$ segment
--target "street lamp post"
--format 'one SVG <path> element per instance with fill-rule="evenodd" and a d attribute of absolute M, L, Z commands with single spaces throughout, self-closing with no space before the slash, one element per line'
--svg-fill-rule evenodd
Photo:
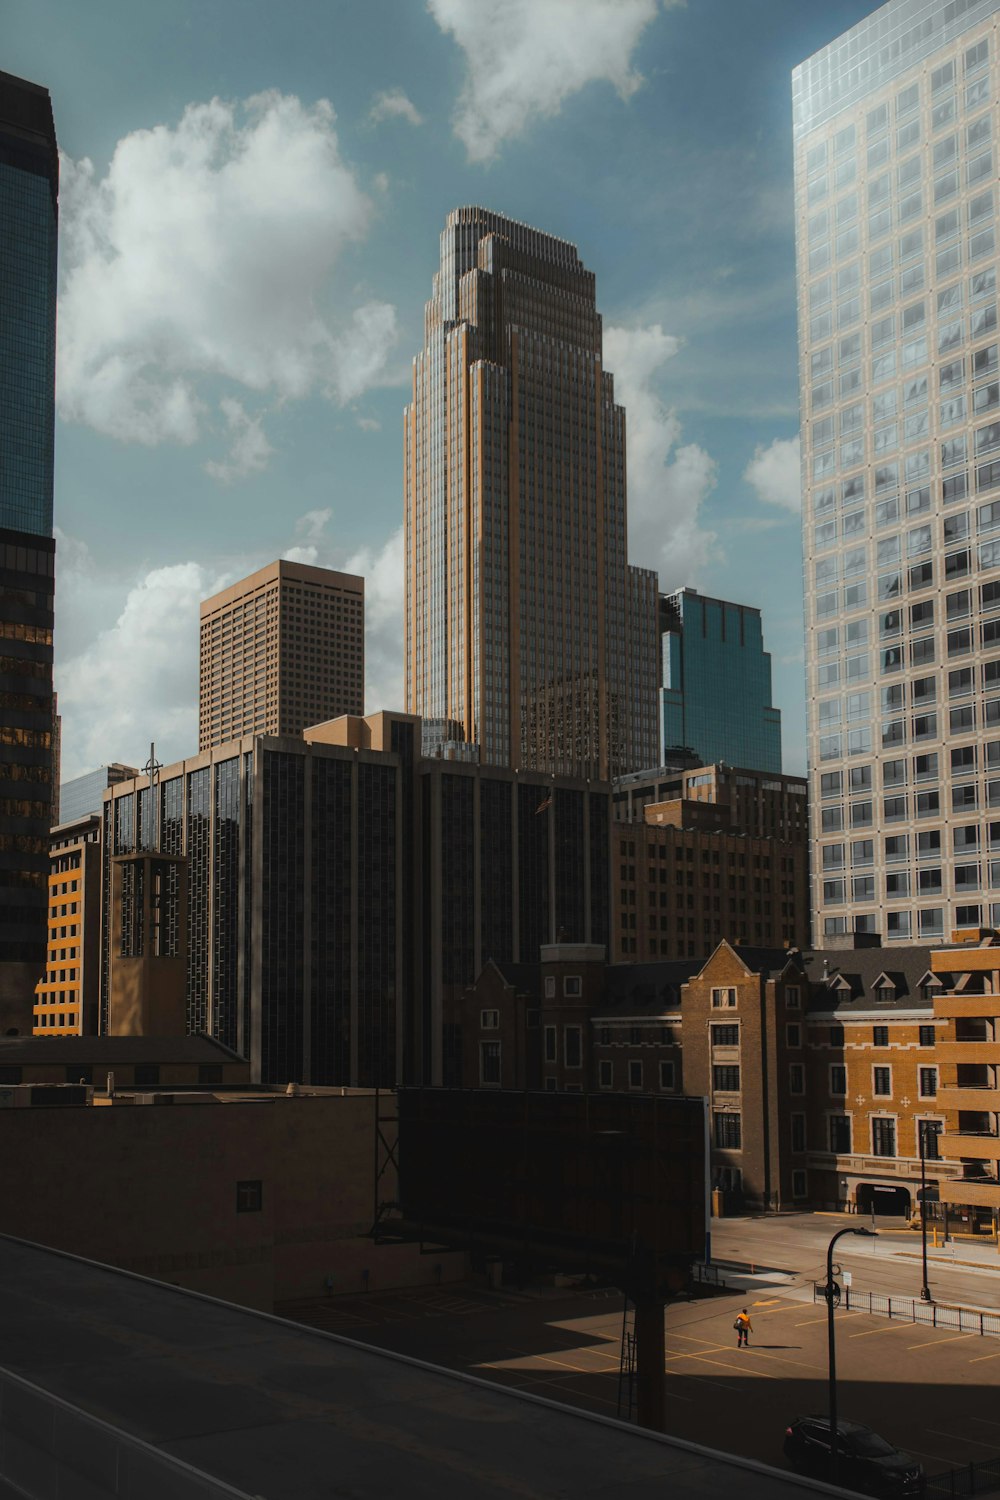
<path fill-rule="evenodd" d="M 922 1277 L 921 1300 L 930 1303 L 932 1299 L 928 1283 L 927 1228 L 926 1144 L 925 1142 L 926 1120 L 917 1119 L 921 1188 L 920 1198 L 921 1202 Z"/>
<path fill-rule="evenodd" d="M 827 1278 L 825 1292 L 827 1303 L 828 1335 L 828 1408 L 830 1443 L 830 1482 L 836 1485 L 839 1463 L 837 1416 L 836 1368 L 835 1347 L 833 1259 L 834 1245 L 846 1235 L 855 1235 L 863 1237 L 875 1237 L 875 1230 L 850 1227 L 838 1231 L 830 1240 L 827 1252 Z"/>

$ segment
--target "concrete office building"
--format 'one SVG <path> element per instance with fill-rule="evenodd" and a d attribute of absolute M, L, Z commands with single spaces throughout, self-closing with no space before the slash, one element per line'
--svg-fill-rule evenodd
<path fill-rule="evenodd" d="M 94 1034 L 97 1030 L 97 1006 L 100 948 L 101 894 L 101 818 L 98 811 L 53 829 L 50 838 L 50 859 L 47 949 L 43 976 L 36 985 L 32 1029 L 35 1035 L 52 1036 Z"/>
<path fill-rule="evenodd" d="M 0 72 L 0 1029 L 30 1030 L 34 987 L 45 966 L 49 835 L 53 806 L 53 729 L 52 650 L 54 568 L 53 475 L 58 159 L 49 92 L 39 86 Z"/>
<path fill-rule="evenodd" d="M 100 814 L 103 803 L 103 793 L 108 787 L 138 774 L 138 768 L 118 763 L 113 763 L 61 783 L 59 790 L 58 811 L 58 825 L 74 823 L 92 814 Z"/>
<path fill-rule="evenodd" d="M 601 319 L 595 304 L 595 279 L 570 244 L 477 206 L 451 211 L 441 237 L 441 260 L 425 315 L 424 346 L 413 362 L 413 395 L 404 417 L 406 616 L 406 707 L 425 718 L 456 721 L 486 764 L 601 780 L 657 761 L 657 578 L 627 563 L 625 413 L 614 401 L 613 376 L 603 367 Z"/>
<path fill-rule="evenodd" d="M 796 69 L 793 76 L 806 589 L 806 654 L 814 859 L 814 933 L 818 942 L 849 930 L 881 934 L 886 943 L 938 940 L 954 928 L 1000 922 L 1000 862 L 990 857 L 1000 826 L 991 820 L 1000 802 L 1000 368 L 997 298 L 997 100 L 1000 83 L 1000 7 L 995 0 L 893 0 Z"/>
<path fill-rule="evenodd" d="M 764 650 L 760 610 L 704 596 L 687 587 L 660 598 L 662 688 L 660 692 L 660 763 L 667 761 L 675 748 L 691 749 L 703 765 L 720 762 L 780 774 L 782 765 L 780 711 L 772 706 L 771 655 Z"/>
<path fill-rule="evenodd" d="M 280 559 L 202 602 L 200 632 L 199 748 L 203 751 L 253 733 L 288 735 L 342 714 L 361 714 L 364 709 L 364 580 L 360 577 Z"/>
<path fill-rule="evenodd" d="M 210 1034 L 250 1059 L 255 1080 L 367 1086 L 451 1081 L 458 1047 L 456 1001 L 489 956 L 518 961 L 561 932 L 607 944 L 610 934 L 609 789 L 574 779 L 420 757 L 421 723 L 412 716 L 384 713 L 315 725 L 300 737 L 249 736 L 161 770 L 159 781 L 161 847 L 166 855 L 188 856 L 187 1030 Z M 148 847 L 152 820 L 146 776 L 110 788 L 105 797 L 101 1030 L 110 1026 L 113 967 L 111 958 L 112 858 Z"/>

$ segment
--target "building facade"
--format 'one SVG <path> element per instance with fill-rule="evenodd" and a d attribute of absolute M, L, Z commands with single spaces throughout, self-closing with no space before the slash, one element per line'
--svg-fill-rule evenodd
<path fill-rule="evenodd" d="M 993 806 L 1000 806 L 1000 369 L 997 299 L 997 115 L 1000 80 L 1000 9 L 995 0 L 893 0 L 796 69 L 793 76 L 806 600 L 806 666 L 815 864 L 814 929 L 817 941 L 852 930 L 880 934 L 887 943 L 939 940 L 952 929 L 1000 921 L 1000 864 L 991 858 Z"/>
<path fill-rule="evenodd" d="M 456 721 L 487 764 L 602 780 L 657 761 L 656 575 L 627 563 L 625 413 L 614 401 L 613 377 L 603 366 L 601 320 L 595 306 L 595 276 L 583 266 L 573 245 L 479 207 L 452 210 L 441 237 L 441 260 L 425 315 L 424 347 L 414 360 L 412 401 L 405 412 L 406 706 L 426 718 Z"/>
<path fill-rule="evenodd" d="M 97 1004 L 100 955 L 101 891 L 101 818 L 98 811 L 53 829 L 50 842 L 50 871 L 48 885 L 48 941 L 43 977 L 36 983 L 32 1030 L 35 1035 L 51 1036 L 95 1034 L 97 1030 Z"/>
<path fill-rule="evenodd" d="M 54 559 L 52 512 L 53 476 L 58 160 L 51 104 L 46 89 L 0 72 L 0 1029 L 30 1030 L 34 987 L 45 967 L 49 829 L 52 821 L 54 705 L 52 683 Z"/>
<path fill-rule="evenodd" d="M 771 656 L 764 649 L 760 610 L 704 596 L 687 587 L 660 599 L 661 688 L 660 693 L 660 763 L 666 762 L 675 748 L 690 749 L 704 765 L 721 762 L 780 775 L 782 764 L 780 711 L 772 705 Z"/>
<path fill-rule="evenodd" d="M 489 958 L 517 962 L 563 931 L 606 944 L 610 936 L 609 789 L 578 780 L 420 757 L 421 721 L 408 715 L 376 714 L 366 718 L 346 716 L 293 737 L 250 736 L 162 770 L 159 781 L 161 847 L 166 855 L 186 855 L 188 864 L 187 1030 L 210 1034 L 250 1059 L 255 1080 L 368 1086 L 453 1080 L 461 1047 L 455 1012 L 459 996 Z M 103 911 L 114 909 L 113 858 L 145 849 L 153 835 L 148 784 L 144 776 L 108 789 L 104 807 Z M 110 1029 L 112 983 L 111 922 L 104 919 L 100 1001 L 101 1031 Z"/>
<path fill-rule="evenodd" d="M 200 636 L 199 748 L 203 751 L 253 733 L 291 735 L 341 714 L 361 714 L 364 710 L 364 578 L 280 559 L 201 603 Z"/>
<path fill-rule="evenodd" d="M 58 813 L 58 825 L 73 823 L 101 812 L 104 792 L 108 787 L 138 775 L 138 768 L 118 763 L 113 763 L 61 783 L 59 790 Z"/>

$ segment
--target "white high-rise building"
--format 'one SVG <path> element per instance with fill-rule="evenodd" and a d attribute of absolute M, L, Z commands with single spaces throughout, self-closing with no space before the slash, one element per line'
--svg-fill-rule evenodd
<path fill-rule="evenodd" d="M 997 306 L 997 197 L 1000 0 L 893 0 L 804 63 L 793 73 L 810 783 L 813 823 L 814 937 L 817 942 L 846 931 L 878 932 L 887 943 L 941 938 L 956 927 L 1000 923 L 1000 335 Z"/>

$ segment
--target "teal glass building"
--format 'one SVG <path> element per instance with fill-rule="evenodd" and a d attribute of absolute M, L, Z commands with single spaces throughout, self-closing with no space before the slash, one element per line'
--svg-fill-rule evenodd
<path fill-rule="evenodd" d="M 58 159 L 51 103 L 45 88 L 0 72 L 0 1030 L 30 1031 L 34 983 L 45 970 L 50 825 L 53 811 L 53 638 L 54 546 L 52 520 L 55 356 Z"/>
<path fill-rule="evenodd" d="M 781 774 L 781 712 L 772 705 L 771 656 L 764 649 L 760 610 L 704 596 L 688 587 L 660 598 L 662 685 L 660 693 L 660 757 L 663 764 L 676 748 L 691 749 L 703 765 L 724 762 L 732 766 Z"/>

